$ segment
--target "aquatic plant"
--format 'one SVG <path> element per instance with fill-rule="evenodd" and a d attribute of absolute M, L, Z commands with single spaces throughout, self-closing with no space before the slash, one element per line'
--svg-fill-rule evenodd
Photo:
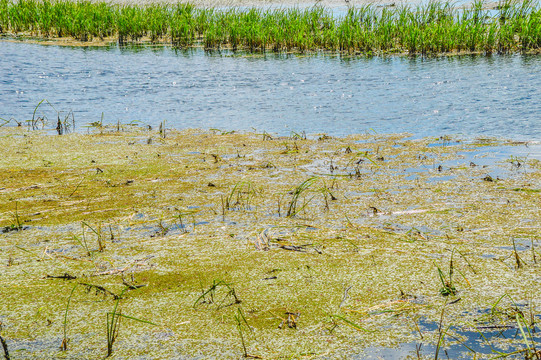
<path fill-rule="evenodd" d="M 69 308 L 73 294 L 78 284 L 75 284 L 72 289 L 68 298 L 66 309 L 64 314 L 63 329 L 63 339 L 60 347 L 62 351 L 66 351 L 68 348 L 69 339 L 67 336 L 68 318 L 68 314 Z"/>
<path fill-rule="evenodd" d="M 252 355 L 250 355 L 247 351 L 244 335 L 244 328 L 248 329 L 250 333 L 254 333 L 251 327 L 248 323 L 244 314 L 241 308 L 239 308 L 241 307 L 237 308 L 237 312 L 234 316 L 234 320 L 235 320 L 241 343 L 243 350 L 243 356 L 246 358 L 260 358 L 260 357 Z"/>
<path fill-rule="evenodd" d="M 107 353 L 106 357 L 110 357 L 113 352 L 113 346 L 119 334 L 120 324 L 121 319 L 122 315 L 121 311 L 116 312 L 119 304 L 120 296 L 116 301 L 114 305 L 113 311 L 107 313 L 107 320 L 106 324 L 107 330 Z"/>
<path fill-rule="evenodd" d="M 168 43 L 178 47 L 201 45 L 210 50 L 229 48 L 233 50 L 288 52 L 323 51 L 370 54 L 402 53 L 426 55 L 451 52 L 498 53 L 538 51 L 541 47 L 541 9 L 535 1 L 528 0 L 522 2 L 508 1 L 491 10 L 480 0 L 468 8 L 457 8 L 449 2 L 432 2 L 418 6 L 405 5 L 381 8 L 371 5 L 350 8 L 344 16 L 334 16 L 331 10 L 318 6 L 305 9 L 292 8 L 280 9 L 197 8 L 191 4 L 153 4 L 146 6 L 113 4 L 102 2 L 79 1 L 0 0 L 0 33 L 46 37 L 70 37 L 80 41 L 115 37 L 119 44 L 130 42 Z"/>
<path fill-rule="evenodd" d="M 225 288 L 226 292 L 221 299 L 217 305 L 218 308 L 235 304 L 241 303 L 241 301 L 236 294 L 235 290 L 232 285 L 228 283 L 221 280 L 214 280 L 210 286 L 207 290 L 202 291 L 202 293 L 197 299 L 194 303 L 193 307 L 197 308 L 198 305 L 206 303 L 211 304 L 216 303 L 215 297 L 216 297 L 220 288 Z M 229 304 L 223 305 L 224 301 L 228 299 L 228 298 L 232 298 L 233 301 Z"/>
<path fill-rule="evenodd" d="M 351 327 L 356 330 L 366 332 L 371 332 L 371 330 L 366 329 L 362 327 L 354 322 L 348 319 L 341 315 L 339 315 L 333 314 L 335 315 L 330 315 L 331 320 L 337 319 L 341 320 L 347 325 Z"/>
<path fill-rule="evenodd" d="M 442 286 L 439 291 L 441 295 L 446 296 L 452 295 L 456 295 L 457 291 L 454 285 L 453 280 L 453 256 L 454 250 L 451 255 L 449 268 L 449 272 L 448 279 L 443 273 L 443 272 L 440 267 L 436 264 L 437 269 L 438 271 L 438 275 L 441 282 Z"/>
<path fill-rule="evenodd" d="M 443 346 L 445 337 L 451 326 L 452 325 L 448 325 L 445 329 L 443 326 L 445 307 L 446 303 L 442 308 L 442 309 L 438 326 L 438 340 L 436 346 L 435 354 L 434 359 L 436 360 L 440 357 L 439 356 L 440 351 Z M 441 275 L 441 269 L 440 271 L 440 277 Z"/>
<path fill-rule="evenodd" d="M 509 294 L 505 293 L 497 299 L 495 303 L 490 307 L 490 312 L 485 315 L 485 318 L 491 323 L 499 320 L 506 324 L 511 328 L 515 328 L 512 324 L 516 322 L 516 336 L 517 340 L 523 340 L 519 343 L 525 348 L 519 348 L 510 352 L 497 350 L 489 343 L 492 352 L 499 355 L 494 358 L 500 358 L 517 357 L 520 353 L 520 356 L 526 359 L 541 359 L 541 351 L 536 347 L 537 339 L 535 335 L 537 330 L 536 325 L 536 316 L 532 304 L 532 299 L 530 299 L 529 320 L 526 320 L 526 316 L 523 310 Z M 510 303 L 510 305 L 499 307 L 503 299 L 507 299 Z M 485 341 L 487 341 L 484 335 L 478 330 L 477 330 Z"/>
<path fill-rule="evenodd" d="M 513 247 L 513 253 L 516 263 L 517 270 L 518 269 L 520 269 L 525 264 L 524 262 L 520 257 L 517 251 L 516 244 L 515 245 L 515 240 L 513 237 L 512 241 Z M 533 244 L 533 241 L 532 242 Z"/>
<path fill-rule="evenodd" d="M 1 232 L 19 231 L 23 229 L 22 221 L 21 221 L 18 210 L 18 203 L 16 200 L 15 205 L 15 212 L 12 214 L 13 220 L 12 224 L 3 228 Z"/>
<path fill-rule="evenodd" d="M 250 204 L 252 199 L 257 193 L 253 185 L 248 181 L 238 181 L 232 189 L 228 196 L 225 199 L 225 210 L 231 210 L 237 208 L 247 210 L 250 208 Z"/>
<path fill-rule="evenodd" d="M 83 221 L 81 224 L 82 230 L 82 235 L 84 242 L 85 246 L 87 243 L 85 237 L 85 226 L 98 237 L 96 239 L 98 247 L 98 252 L 102 252 L 105 248 L 104 240 L 101 227 L 102 226 L 98 226 L 95 228 L 90 225 L 86 222 Z M 87 251 L 88 250 L 88 246 L 86 246 Z"/>
<path fill-rule="evenodd" d="M 120 327 L 120 322 L 122 318 L 124 318 L 151 325 L 157 326 L 157 324 L 153 322 L 147 320 L 141 319 L 123 314 L 119 307 L 120 300 L 122 299 L 125 292 L 131 288 L 129 287 L 125 287 L 115 301 L 114 307 L 112 312 L 108 312 L 106 317 L 107 337 L 107 353 L 106 358 L 110 357 L 113 352 L 113 346 L 115 342 L 119 335 Z"/>
<path fill-rule="evenodd" d="M 300 196 L 306 192 L 318 178 L 316 177 L 311 177 L 303 182 L 292 191 L 292 197 L 289 203 L 288 210 L 285 217 L 293 217 L 299 212 L 303 210 L 308 204 L 312 200 L 305 201 L 302 206 L 298 207 L 298 203 Z"/>

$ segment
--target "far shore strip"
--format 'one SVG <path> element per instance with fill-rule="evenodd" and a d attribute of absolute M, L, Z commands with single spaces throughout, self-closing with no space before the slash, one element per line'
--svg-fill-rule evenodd
<path fill-rule="evenodd" d="M 311 0 L 282 0 L 278 1 L 274 0 L 197 0 L 193 1 L 179 0 L 91 0 L 91 2 L 104 2 L 114 4 L 137 5 L 142 6 L 152 4 L 173 4 L 180 3 L 191 4 L 202 8 L 245 7 L 249 8 L 254 7 L 260 7 L 273 9 L 277 8 L 292 7 L 306 8 L 313 6 L 321 6 L 327 8 L 346 10 L 351 7 L 359 7 L 367 5 L 374 5 L 379 7 L 414 6 L 420 5 L 428 3 L 428 1 L 418 0 L 321 0 L 317 1 Z M 499 3 L 494 1 L 488 1 L 484 2 L 484 9 L 493 9 L 497 7 Z M 466 0 L 453 4 L 457 7 L 464 7 L 469 8 L 474 2 Z"/>

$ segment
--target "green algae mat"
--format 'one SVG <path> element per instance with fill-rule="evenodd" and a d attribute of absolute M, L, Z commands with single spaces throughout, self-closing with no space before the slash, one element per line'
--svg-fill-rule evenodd
<path fill-rule="evenodd" d="M 415 350 L 399 355 L 412 358 L 441 358 L 454 350 L 454 358 L 539 357 L 538 321 L 541 313 L 540 230 L 541 162 L 530 154 L 540 145 L 494 139 L 412 138 L 407 134 L 362 134 L 340 138 L 293 133 L 285 138 L 266 133 L 241 133 L 212 130 L 155 131 L 131 126 L 115 128 L 95 127 L 85 134 L 49 135 L 21 128 L 0 127 L 0 333 L 6 358 L 130 359 L 207 358 L 364 358 L 409 344 Z M 515 336 L 496 336 L 511 331 Z"/>

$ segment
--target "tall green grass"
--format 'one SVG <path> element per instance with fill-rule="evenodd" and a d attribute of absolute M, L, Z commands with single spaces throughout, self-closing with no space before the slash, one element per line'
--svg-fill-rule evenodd
<path fill-rule="evenodd" d="M 174 46 L 185 47 L 201 45 L 208 49 L 229 48 L 235 50 L 286 52 L 324 51 L 373 54 L 398 53 L 421 54 L 434 54 L 456 52 L 501 53 L 537 51 L 541 50 L 541 9 L 538 3 L 531 0 L 501 3 L 496 10 L 487 10 L 482 2 L 478 2 L 468 9 L 457 9 L 450 3 L 431 2 L 425 5 L 389 7 L 379 7 L 368 5 L 349 9 L 344 16 L 337 17 L 328 9 L 316 6 L 307 9 L 291 8 L 269 10 L 258 8 L 243 10 L 232 8 L 227 9 L 197 8 L 189 4 L 162 5 L 156 4 L 145 6 L 110 4 L 102 2 L 51 0 L 0 0 L 0 33 L 46 37 L 69 37 L 82 41 L 115 37 L 120 44 L 131 42 L 169 43 Z"/>

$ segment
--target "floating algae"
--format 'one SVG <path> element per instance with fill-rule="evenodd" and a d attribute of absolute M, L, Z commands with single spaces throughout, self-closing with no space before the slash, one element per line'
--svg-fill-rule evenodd
<path fill-rule="evenodd" d="M 480 321 L 524 330 L 524 336 L 489 339 L 498 351 L 533 354 L 539 338 L 528 335 L 539 315 L 539 229 L 540 160 L 523 154 L 521 171 L 505 170 L 491 181 L 484 180 L 486 168 L 452 163 L 466 152 L 489 151 L 492 145 L 511 153 L 484 165 L 497 170 L 516 160 L 518 144 L 497 140 L 482 149 L 465 140 L 451 146 L 429 146 L 435 139 L 410 140 L 407 134 L 330 137 L 284 137 L 253 133 L 226 133 L 198 130 L 168 131 L 165 138 L 150 130 L 131 127 L 125 131 L 104 127 L 98 133 L 49 136 L 19 128 L 0 128 L 0 148 L 9 149 L 0 160 L 0 227 L 24 226 L 26 230 L 1 233 L 0 262 L 2 268 L 0 314 L 2 337 L 18 358 L 53 357 L 102 358 L 107 352 L 106 323 L 117 302 L 122 322 L 112 351 L 119 358 L 147 357 L 160 358 L 237 358 L 245 354 L 267 358 L 311 356 L 333 358 L 361 356 L 375 348 L 393 348 L 403 344 L 424 344 L 420 355 L 434 357 L 435 349 L 455 351 L 458 338 L 479 353 L 459 332 Z M 431 181 L 440 163 L 454 178 Z M 442 281 L 452 282 L 456 295 L 442 296 Z M 409 180 L 407 168 L 430 167 Z M 446 333 L 427 325 L 442 322 Z M 61 351 L 64 330 L 68 339 L 66 351 Z M 489 317 L 477 311 L 489 308 Z"/>

